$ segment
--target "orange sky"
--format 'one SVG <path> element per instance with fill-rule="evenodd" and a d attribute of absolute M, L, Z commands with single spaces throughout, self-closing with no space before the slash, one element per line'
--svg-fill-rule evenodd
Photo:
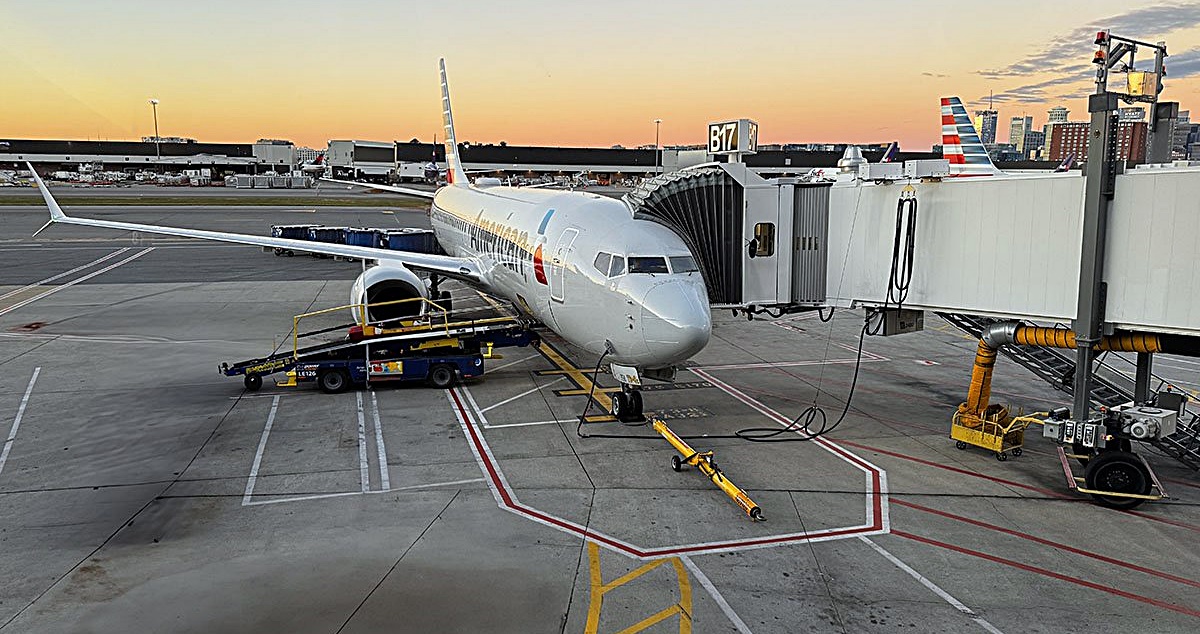
<path fill-rule="evenodd" d="M 1167 41 L 1181 71 L 1169 77 L 1163 98 L 1200 109 L 1200 5 L 1157 2 L 952 2 L 863 0 L 844 6 L 798 2 L 486 2 L 203 2 L 138 1 L 25 3 L 0 1 L 0 58 L 5 59 L 4 97 L 0 102 L 0 138 L 134 139 L 154 133 L 148 97 L 159 98 L 160 132 L 208 141 L 246 142 L 267 136 L 317 147 L 334 138 L 429 140 L 440 128 L 436 60 L 447 57 L 460 141 L 569 146 L 633 146 L 654 142 L 654 118 L 663 118 L 662 141 L 666 145 L 702 143 L 707 121 L 744 116 L 760 122 L 760 142 L 900 142 L 904 149 L 925 150 L 940 137 L 937 97 L 956 93 L 976 107 L 991 89 L 1000 95 L 1000 138 L 1006 141 L 1009 117 L 1029 113 L 1040 126 L 1050 105 L 1067 105 L 1074 119 L 1085 118 L 1091 66 L 1064 72 L 1068 64 L 1088 64 L 1093 46 L 1078 33 L 1108 25 L 1131 37 Z M 1036 92 L 1038 83 L 1076 80 Z"/>

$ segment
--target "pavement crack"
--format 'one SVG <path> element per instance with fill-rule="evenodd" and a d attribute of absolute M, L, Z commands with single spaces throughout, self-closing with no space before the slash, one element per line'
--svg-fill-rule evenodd
<path fill-rule="evenodd" d="M 805 543 L 810 551 L 816 565 L 818 575 L 825 590 L 826 597 L 829 601 L 837 625 L 844 634 L 848 631 L 843 618 L 838 607 L 837 601 L 833 594 L 830 584 L 831 576 L 826 573 L 820 561 L 813 542 L 808 539 Z M 801 524 L 801 530 L 807 532 L 808 530 L 801 515 L 793 493 L 789 492 L 788 494 Z"/>
<path fill-rule="evenodd" d="M 355 608 L 336 632 L 335 634 L 340 634 L 366 603 L 381 586 L 390 575 L 398 566 L 406 555 L 410 552 L 455 500 L 461 492 L 461 489 L 457 489 L 446 504 L 403 552 L 399 556 L 393 564 L 388 570 Z"/>

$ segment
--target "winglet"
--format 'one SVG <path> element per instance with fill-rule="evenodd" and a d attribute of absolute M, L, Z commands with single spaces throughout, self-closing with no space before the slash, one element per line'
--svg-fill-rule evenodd
<path fill-rule="evenodd" d="M 439 62 L 445 139 L 444 141 L 446 158 L 448 166 L 447 175 L 448 185 L 469 185 L 469 181 L 459 159 L 458 150 L 451 107 L 447 75 L 444 57 Z"/>
<path fill-rule="evenodd" d="M 51 224 L 55 222 L 64 220 L 68 218 L 51 194 L 48 188 L 38 175 L 31 163 L 26 162 L 27 167 L 32 174 L 33 178 L 41 193 L 50 211 L 51 218 L 49 222 L 35 233 L 35 236 Z"/>

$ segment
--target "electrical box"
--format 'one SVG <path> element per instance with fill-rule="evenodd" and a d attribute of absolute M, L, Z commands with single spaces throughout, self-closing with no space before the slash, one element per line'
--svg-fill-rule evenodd
<path fill-rule="evenodd" d="M 904 176 L 904 165 L 897 163 L 870 163 L 863 166 L 860 172 L 860 176 L 865 180 L 901 180 Z"/>
<path fill-rule="evenodd" d="M 882 310 L 882 326 L 880 334 L 884 336 L 889 336 L 917 332 L 924 329 L 924 311 L 904 309 L 887 308 Z"/>
<path fill-rule="evenodd" d="M 1137 440 L 1150 440 L 1172 435 L 1176 430 L 1178 412 L 1155 407 L 1143 406 L 1137 406 L 1133 402 L 1118 406 L 1112 410 L 1120 415 L 1120 424 L 1124 433 Z"/>
<path fill-rule="evenodd" d="M 919 160 L 911 160 L 903 162 L 903 167 L 904 175 L 909 178 L 940 178 L 949 176 L 950 172 L 949 161 L 946 159 L 921 159 Z"/>

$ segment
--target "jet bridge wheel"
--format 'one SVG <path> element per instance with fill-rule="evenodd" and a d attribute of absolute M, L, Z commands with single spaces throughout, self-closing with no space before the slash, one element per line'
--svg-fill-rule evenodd
<path fill-rule="evenodd" d="M 1150 474 L 1137 455 L 1127 451 L 1115 450 L 1100 453 L 1089 460 L 1085 473 L 1085 479 L 1088 489 L 1145 495 L 1150 493 L 1152 481 Z M 1092 494 L 1098 503 L 1111 508 L 1125 510 L 1139 506 L 1144 500 L 1137 498 L 1130 498 Z"/>

